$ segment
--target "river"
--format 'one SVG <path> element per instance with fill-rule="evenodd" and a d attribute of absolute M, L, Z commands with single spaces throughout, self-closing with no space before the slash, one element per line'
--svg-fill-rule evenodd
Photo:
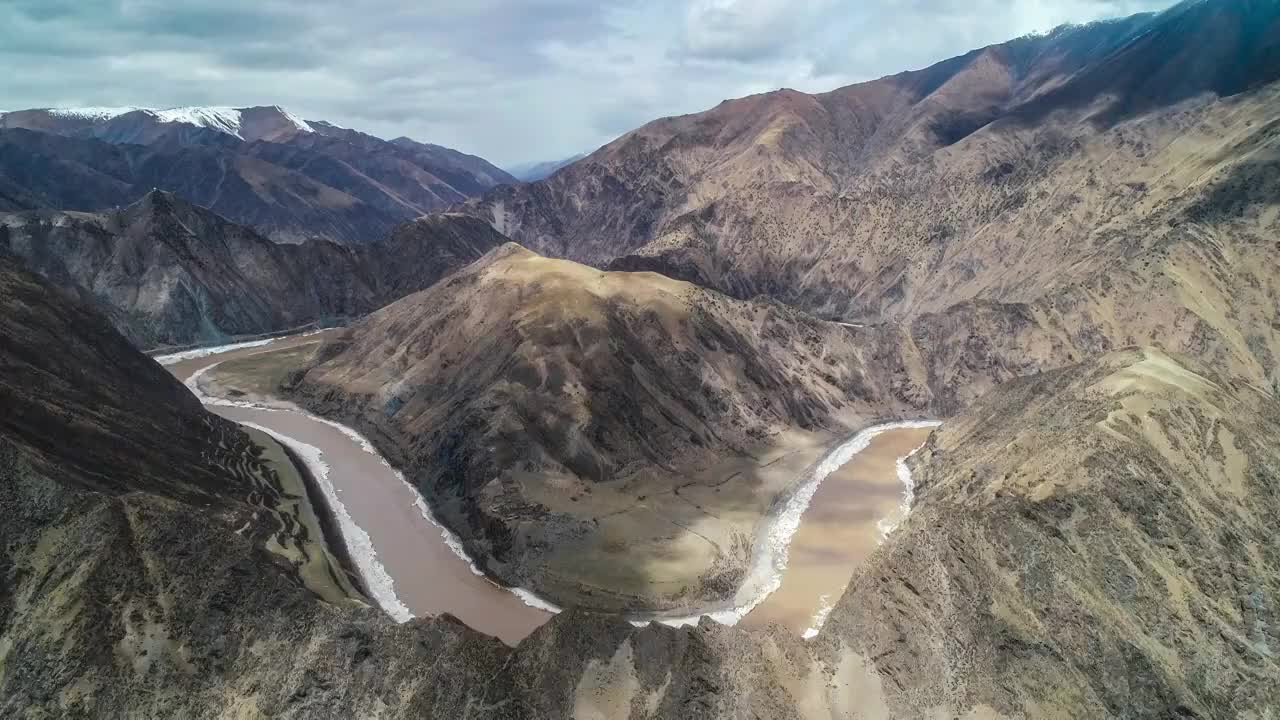
<path fill-rule="evenodd" d="M 278 408 L 234 406 L 206 398 L 208 409 L 230 420 L 263 428 L 291 445 L 342 508 L 335 508 L 348 548 L 373 599 L 397 620 L 448 612 L 474 628 L 513 645 L 551 618 L 551 608 L 527 593 L 520 594 L 498 586 L 477 572 L 430 518 L 418 493 L 357 434 L 291 406 Z M 747 627 L 777 622 L 807 636 L 814 634 L 855 570 L 880 541 L 886 528 L 905 514 L 904 469 L 897 461 L 923 443 L 930 428 L 917 426 L 874 428 L 844 443 L 830 454 L 828 463 L 841 462 L 823 481 L 790 502 L 791 520 L 775 521 L 774 541 L 781 544 L 780 556 L 764 559 L 764 573 L 773 577 L 768 595 L 740 620 Z M 220 362 L 320 341 L 314 334 L 158 357 L 177 378 L 185 382 Z"/>

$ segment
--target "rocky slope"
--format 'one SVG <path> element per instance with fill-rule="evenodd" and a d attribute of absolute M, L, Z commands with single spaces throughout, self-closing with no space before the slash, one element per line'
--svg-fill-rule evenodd
<path fill-rule="evenodd" d="M 403 138 L 391 142 L 321 121 L 305 121 L 277 107 L 234 108 L 31 110 L 0 114 L 0 210 L 44 209 L 98 211 L 132 203 L 154 188 L 169 191 L 255 229 L 278 242 L 296 242 L 317 237 L 355 246 L 382 238 L 397 224 L 515 179 L 482 159 L 439 146 L 422 144 Z"/>
<path fill-rule="evenodd" d="M 360 316 L 395 299 L 428 286 L 447 273 L 470 262 L 502 242 L 502 237 L 481 222 L 466 217 L 440 216 L 402 224 L 384 241 L 353 249 L 318 240 L 295 245 L 277 245 L 253 231 L 158 190 L 120 211 L 94 214 L 40 211 L 0 214 L 0 253 L 22 258 L 28 267 L 97 305 L 137 345 L 144 348 L 219 342 L 235 336 L 266 333 Z"/>
<path fill-rule="evenodd" d="M 1276 662 L 1279 556 L 1269 538 L 1275 531 L 1280 463 L 1274 440 L 1280 430 L 1280 406 L 1274 393 L 1156 348 L 1118 352 L 1065 370 L 1004 384 L 945 425 L 914 463 L 919 477 L 915 509 L 907 524 L 846 592 L 823 636 L 873 658 L 894 710 L 907 716 L 943 702 L 956 710 L 982 704 L 1006 715 L 1081 717 L 1261 717 L 1280 700 L 1280 667 Z"/>
<path fill-rule="evenodd" d="M 288 393 L 323 413 L 344 418 L 386 442 L 398 467 L 406 467 L 440 514 L 495 576 L 568 604 L 605 609 L 674 610 L 730 599 L 741 582 L 759 520 L 834 438 L 881 416 L 911 414 L 912 408 L 879 391 L 890 380 L 866 375 L 848 329 L 773 303 L 748 303 L 650 273 L 603 273 L 568 261 L 548 260 L 510 243 L 433 287 L 376 312 L 324 346 L 286 382 Z M 238 365 L 225 362 L 209 379 L 234 386 Z"/>
<path fill-rule="evenodd" d="M 564 612 L 513 650 L 442 617 L 397 625 L 355 600 L 324 597 L 300 578 L 297 561 L 266 548 L 322 550 L 274 511 L 287 501 L 242 433 L 202 409 L 179 385 L 108 327 L 104 318 L 0 259 L 0 393 L 9 412 L 0 418 L 0 574 L 0 710 L 14 717 L 244 717 L 675 718 L 984 717 L 1263 718 L 1280 700 L 1276 659 L 1280 562 L 1270 541 L 1277 531 L 1280 411 L 1275 395 L 1155 348 L 1129 350 L 1003 385 L 947 424 L 915 463 L 920 485 L 914 512 L 859 574 L 816 639 L 807 643 L 771 631 L 747 632 L 705 622 L 696 628 L 636 627 L 600 616 Z"/>
<path fill-rule="evenodd" d="M 500 643 L 445 619 L 397 626 L 351 593 L 339 567 L 304 580 L 303 570 L 329 553 L 323 539 L 307 531 L 316 527 L 302 489 L 286 486 L 283 471 L 235 425 L 207 413 L 184 387 L 112 330 L 103 317 L 0 258 L 0 399 L 6 408 L 0 426 L 0 577 L 0 713 L 7 717 L 223 717 L 237 714 L 306 717 L 368 716 L 392 702 L 401 715 L 433 712 L 460 717 L 469 701 L 478 704 L 507 652 Z M 366 686 L 335 693 L 330 677 Z M 431 660 L 450 659 L 432 669 Z"/>
<path fill-rule="evenodd" d="M 726 102 L 705 113 L 654 121 L 541 182 L 497 189 L 465 207 L 513 239 L 542 253 L 619 269 L 654 270 L 744 297 L 765 293 L 824 316 L 861 323 L 900 322 L 911 337 L 976 336 L 1014 349 L 994 361 L 975 352 L 972 361 L 1033 368 L 1061 366 L 1092 353 L 1175 336 L 1176 349 L 1216 357 L 1230 353 L 1232 370 L 1246 368 L 1258 382 L 1274 383 L 1273 278 L 1280 256 L 1273 242 L 1277 218 L 1270 201 L 1276 181 L 1280 6 L 1273 0 L 1186 2 L 1164 13 L 1076 27 L 985 48 L 928 68 L 812 96 L 787 90 Z M 1017 345 L 988 333 L 987 323 L 1017 327 Z M 947 360 L 939 372 L 963 374 Z"/>

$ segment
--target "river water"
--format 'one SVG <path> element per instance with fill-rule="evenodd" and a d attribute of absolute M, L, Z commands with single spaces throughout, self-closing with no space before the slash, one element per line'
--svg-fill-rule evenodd
<path fill-rule="evenodd" d="M 787 546 L 787 561 L 777 588 L 743 618 L 743 626 L 761 626 L 771 623 L 781 623 L 807 638 L 815 634 L 857 570 L 898 522 L 905 518 L 909 495 L 903 485 L 910 480 L 902 461 L 925 442 L 934 427 L 909 425 L 888 428 L 872 436 L 864 447 L 827 476 L 817 488 Z"/>
<path fill-rule="evenodd" d="M 479 631 L 497 636 L 509 645 L 517 642 L 552 617 L 550 612 L 526 604 L 520 597 L 496 585 L 474 571 L 446 542 L 439 527 L 424 515 L 417 502 L 419 496 L 377 455 L 366 451 L 360 442 L 333 425 L 301 411 L 209 405 L 208 409 L 232 421 L 258 425 L 294 441 L 291 445 L 305 458 L 313 459 L 318 448 L 328 479 L 353 522 L 368 535 L 370 547 L 353 547 L 348 532 L 348 547 L 371 592 L 386 611 L 398 620 L 448 612 Z M 293 337 L 275 341 L 268 347 L 254 346 L 180 361 L 167 368 L 184 383 L 194 374 L 217 363 L 265 351 L 272 351 L 318 340 L 314 337 Z"/>
<path fill-rule="evenodd" d="M 400 622 L 411 617 L 450 613 L 470 626 L 513 645 L 551 618 L 551 607 L 528 594 L 503 588 L 479 574 L 429 516 L 419 494 L 357 434 L 298 409 L 231 406 L 206 398 L 208 409 L 230 420 L 261 427 L 288 443 L 307 463 L 330 499 L 351 555 L 374 601 Z M 799 523 L 782 529 L 783 558 L 768 561 L 782 574 L 772 583 L 773 591 L 740 620 L 743 625 L 757 626 L 776 621 L 808 637 L 816 632 L 831 605 L 838 599 L 856 568 L 878 544 L 886 529 L 905 514 L 902 458 L 921 445 L 931 429 L 922 427 L 897 427 L 869 433 L 849 446 L 863 448 L 818 483 L 809 501 L 793 508 Z M 177 378 L 185 382 L 220 362 L 318 341 L 319 337 L 307 335 L 239 345 L 219 352 L 195 351 L 160 359 Z"/>

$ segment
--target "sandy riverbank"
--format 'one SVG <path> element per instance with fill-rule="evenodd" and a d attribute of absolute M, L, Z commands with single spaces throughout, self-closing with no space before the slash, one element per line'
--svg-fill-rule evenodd
<path fill-rule="evenodd" d="M 910 474 L 903 475 L 898 471 L 907 467 L 899 460 L 913 452 L 939 423 L 935 421 L 903 421 L 871 426 L 838 444 L 807 469 L 789 491 L 778 498 L 759 525 L 747 575 L 732 600 L 717 609 L 681 616 L 655 615 L 650 619 L 673 625 L 696 624 L 704 615 L 726 625 L 744 624 L 758 626 L 777 621 L 811 637 L 809 630 L 820 626 L 835 599 L 839 597 L 854 570 L 883 538 L 885 522 L 908 511 L 911 498 Z M 837 557 L 823 559 L 818 549 L 822 544 Z M 794 565 L 791 560 L 793 549 L 803 554 Z M 833 490 L 818 498 L 823 486 Z M 804 544 L 792 549 L 798 535 Z M 811 507 L 816 499 L 821 500 L 817 508 Z M 871 501 L 879 494 L 881 502 Z"/>

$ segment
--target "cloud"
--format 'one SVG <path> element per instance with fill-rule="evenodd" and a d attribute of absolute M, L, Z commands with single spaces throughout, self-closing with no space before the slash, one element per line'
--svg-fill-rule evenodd
<path fill-rule="evenodd" d="M 828 16 L 836 5 L 832 0 L 694 0 L 688 10 L 680 50 L 691 57 L 749 62 L 783 57 L 803 42 L 804 37 L 815 31 L 824 17 Z"/>
<path fill-rule="evenodd" d="M 427 0 L 6 0 L 0 6 L 0 96 L 7 108 L 80 105 L 280 104 L 307 118 L 324 119 L 389 137 L 403 135 L 451 146 L 503 163 L 552 159 L 591 149 L 656 117 L 703 110 L 726 98 L 783 87 L 817 91 L 925 65 L 985 45 L 1066 22 L 1082 22 L 1162 7 L 1170 0 L 868 0 L 858 3 L 830 0 Z"/>

